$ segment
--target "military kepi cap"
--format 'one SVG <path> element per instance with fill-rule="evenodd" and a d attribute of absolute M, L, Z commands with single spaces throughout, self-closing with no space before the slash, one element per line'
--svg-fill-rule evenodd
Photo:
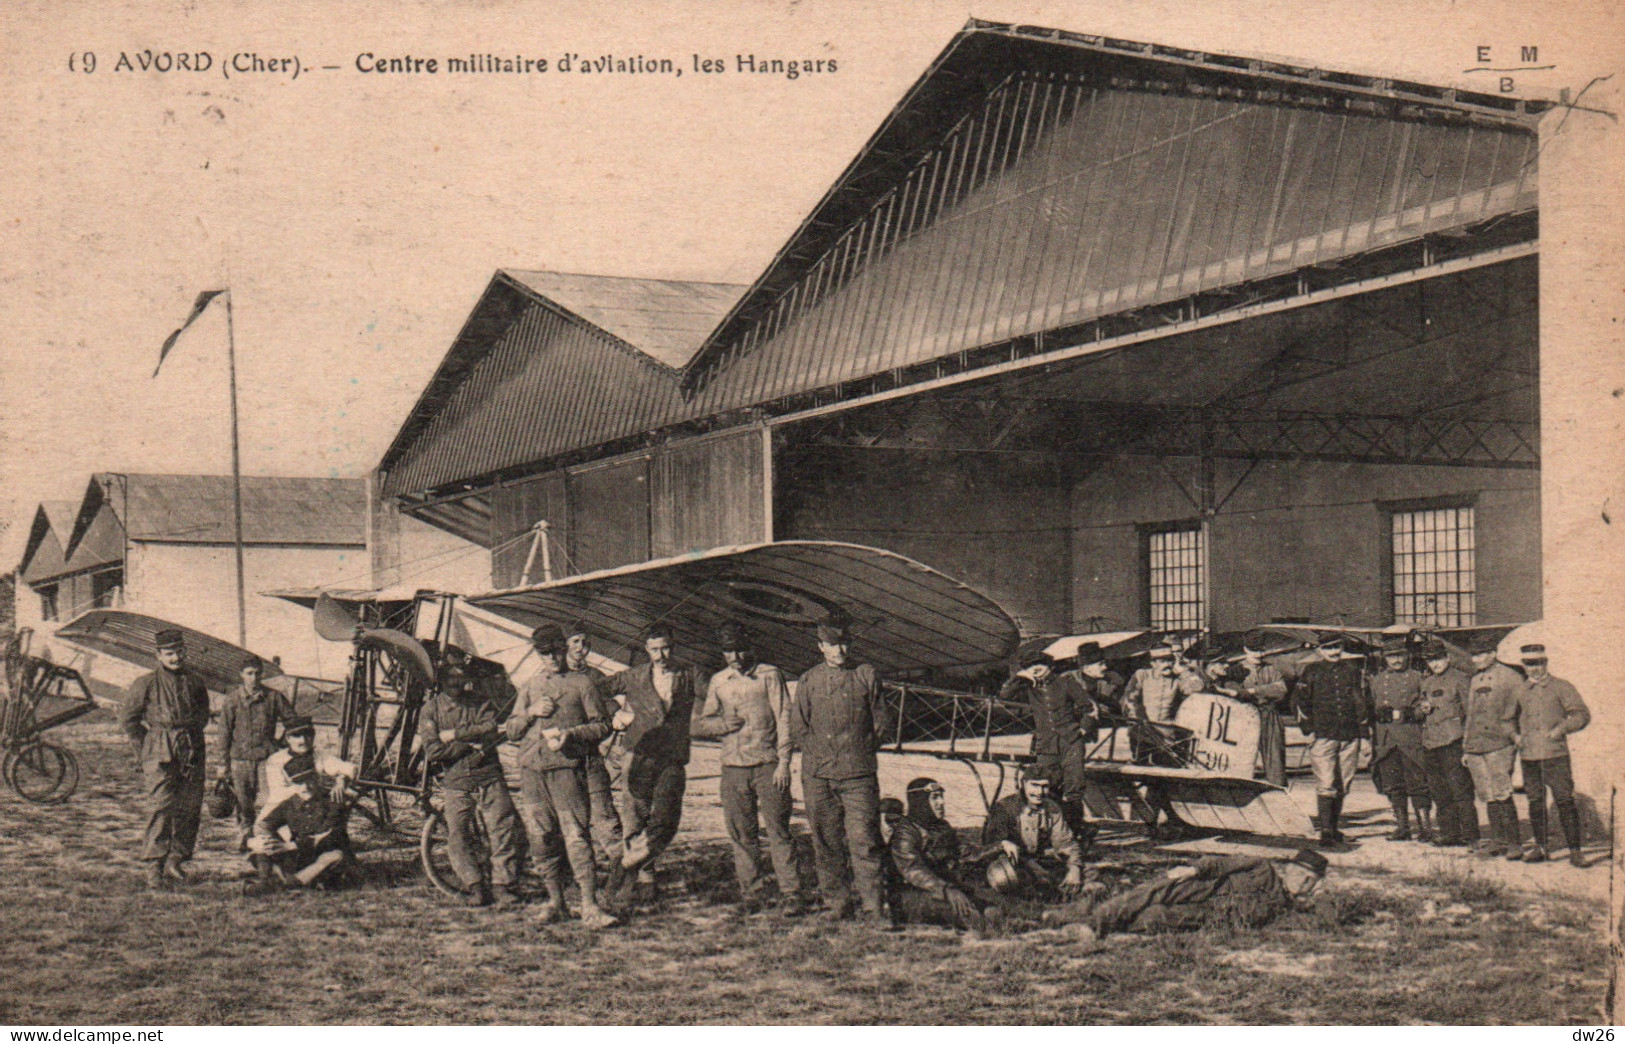
<path fill-rule="evenodd" d="M 818 624 L 816 629 L 818 641 L 827 644 L 832 644 L 850 641 L 849 629 L 843 622 L 835 621 L 827 621 Z"/>
<path fill-rule="evenodd" d="M 1493 653 L 1497 651 L 1500 643 L 1500 639 L 1492 633 L 1482 633 L 1475 636 L 1469 641 L 1468 646 L 1470 652 L 1476 654 Z"/>
<path fill-rule="evenodd" d="M 536 628 L 532 633 L 531 640 L 533 645 L 537 651 L 543 654 L 551 654 L 564 651 L 566 643 L 565 636 L 562 630 L 557 624 L 545 623 Z"/>
<path fill-rule="evenodd" d="M 155 650 L 179 649 L 184 647 L 184 633 L 178 629 L 172 628 L 167 628 L 158 631 L 154 637 L 154 646 Z"/>
<path fill-rule="evenodd" d="M 1079 646 L 1076 652 L 1076 662 L 1081 667 L 1106 661 L 1100 643 L 1091 641 L 1083 643 Z"/>
<path fill-rule="evenodd" d="M 730 620 L 722 623 L 718 629 L 717 638 L 720 649 L 725 652 L 738 652 L 749 648 L 749 639 L 744 627 L 735 621 Z"/>
<path fill-rule="evenodd" d="M 297 734 L 314 735 L 314 724 L 312 719 L 305 715 L 293 715 L 284 720 L 284 736 Z"/>
<path fill-rule="evenodd" d="M 1329 861 L 1321 854 L 1311 849 L 1304 848 L 1298 850 L 1289 861 L 1303 867 L 1318 876 L 1324 875 L 1329 866 Z"/>
<path fill-rule="evenodd" d="M 1542 644 L 1527 644 L 1520 647 L 1520 661 L 1525 664 L 1546 663 L 1547 659 L 1546 647 Z"/>

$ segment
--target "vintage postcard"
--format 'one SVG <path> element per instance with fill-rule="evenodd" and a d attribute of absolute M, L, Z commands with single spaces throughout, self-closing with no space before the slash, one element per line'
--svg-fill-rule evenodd
<path fill-rule="evenodd" d="M 636 3 L 22 2 L 0 10 L 0 641 L 1 1024 L 139 1042 L 171 1027 L 265 1025 L 1561 1025 L 1577 1040 L 1611 1040 L 1621 963 L 1622 546 L 1625 446 L 1620 194 L 1625 18 L 1617 4 L 1466 0 Z"/>

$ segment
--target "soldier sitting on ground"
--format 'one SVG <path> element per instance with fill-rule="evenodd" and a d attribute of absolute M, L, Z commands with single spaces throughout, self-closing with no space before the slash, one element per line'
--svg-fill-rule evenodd
<path fill-rule="evenodd" d="M 1003 859 L 989 870 L 989 884 L 1002 895 L 1042 902 L 1076 899 L 1090 883 L 1099 888 L 1098 882 L 1087 882 L 1084 864 L 1084 844 L 1071 830 L 1061 807 L 1049 796 L 1049 778 L 1034 765 L 1024 772 L 1019 792 L 1000 799 L 991 809 L 983 830 L 983 845 L 996 847 Z"/>
<path fill-rule="evenodd" d="M 937 781 L 928 778 L 917 778 L 907 788 L 907 815 L 893 819 L 889 848 L 899 881 L 893 900 L 893 919 L 898 923 L 937 924 L 980 933 L 996 927 L 1004 921 L 997 895 L 974 878 L 962 862 L 961 846 L 955 829 L 945 820 L 945 790 Z"/>
<path fill-rule="evenodd" d="M 259 878 L 247 886 L 245 894 L 259 895 L 285 887 L 308 888 L 330 880 L 340 868 L 354 865 L 356 860 L 346 826 L 352 804 L 344 776 L 328 777 L 319 772 L 309 754 L 294 757 L 287 767 L 291 788 L 278 803 L 268 806 L 257 819 L 249 842 L 250 860 Z"/>

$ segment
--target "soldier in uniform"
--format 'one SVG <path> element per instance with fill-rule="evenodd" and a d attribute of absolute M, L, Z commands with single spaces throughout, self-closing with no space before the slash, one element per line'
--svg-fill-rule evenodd
<path fill-rule="evenodd" d="M 1054 783 L 1070 828 L 1087 845 L 1095 832 L 1084 817 L 1085 766 L 1088 736 L 1098 728 L 1098 711 L 1074 672 L 1056 674 L 1054 659 L 1042 651 L 1028 654 L 1017 673 L 1005 685 L 999 694 L 1002 700 L 1027 703 L 1034 717 L 1033 753 L 1039 770 Z"/>
<path fill-rule="evenodd" d="M 1208 856 L 1191 866 L 1176 867 L 1163 880 L 1145 883 L 1100 904 L 1088 915 L 1086 922 L 1098 937 L 1120 932 L 1156 933 L 1197 929 L 1211 925 L 1261 927 L 1292 908 L 1307 905 L 1324 877 L 1329 862 L 1319 853 L 1304 848 L 1285 861 L 1243 856 Z"/>
<path fill-rule="evenodd" d="M 1075 681 L 1083 690 L 1097 716 L 1104 714 L 1121 715 L 1123 694 L 1127 681 L 1110 669 L 1101 647 L 1098 642 L 1087 642 L 1080 645 L 1075 655 L 1075 669 L 1062 675 Z M 1086 733 L 1085 740 L 1091 742 L 1095 737 Z"/>
<path fill-rule="evenodd" d="M 899 879 L 893 906 L 895 918 L 902 923 L 937 924 L 978 933 L 1000 926 L 1004 918 L 997 893 L 976 880 L 965 863 L 957 831 L 945 820 L 945 790 L 936 780 L 921 777 L 910 782 L 906 790 L 907 814 L 894 821 L 888 849 Z"/>
<path fill-rule="evenodd" d="M 164 629 L 155 635 L 155 653 L 159 669 L 137 678 L 127 690 L 121 714 L 121 726 L 133 745 L 145 776 L 149 813 L 141 857 L 147 864 L 148 887 L 162 888 L 167 880 L 186 882 L 183 864 L 193 857 L 204 795 L 206 757 L 204 731 L 210 718 L 209 697 L 203 681 L 185 667 L 184 635 L 177 629 Z"/>
<path fill-rule="evenodd" d="M 1519 694 L 1519 716 L 1522 740 L 1520 754 L 1532 833 L 1532 845 L 1521 854 L 1524 862 L 1541 862 L 1546 860 L 1547 824 L 1546 791 L 1550 789 L 1572 866 L 1584 867 L 1581 822 L 1574 796 L 1567 737 L 1585 728 L 1590 722 L 1589 711 L 1573 684 L 1550 674 L 1544 644 L 1522 645 L 1520 655 L 1527 682 Z M 1507 859 L 1515 858 L 1514 852 L 1507 852 Z"/>
<path fill-rule="evenodd" d="M 1440 847 L 1477 844 L 1479 838 L 1479 826 L 1473 796 L 1472 779 L 1462 761 L 1462 742 L 1469 678 L 1452 664 L 1449 651 L 1443 643 L 1434 638 L 1423 647 L 1423 654 L 1428 672 L 1420 681 L 1422 722 L 1421 740 L 1430 789 L 1436 809 L 1437 829 L 1434 844 Z"/>
<path fill-rule="evenodd" d="M 504 905 L 517 905 L 521 900 L 516 892 L 519 822 L 496 750 L 503 737 L 501 711 L 490 699 L 491 693 L 465 672 L 466 655 L 453 656 L 448 646 L 447 665 L 441 685 L 422 706 L 418 729 L 428 763 L 441 768 L 448 856 L 464 890 L 464 902 L 474 906 L 487 906 L 495 899 Z M 486 882 L 486 867 L 479 865 L 471 838 L 476 815 L 483 817 L 489 842 L 489 888 Z"/>
<path fill-rule="evenodd" d="M 1023 773 L 1019 791 L 995 802 L 982 829 L 983 844 L 997 846 L 1017 873 L 1005 894 L 1022 895 L 1036 900 L 1073 899 L 1085 888 L 1084 845 L 1073 834 L 1060 807 L 1048 796 L 1049 780 L 1040 767 L 1034 764 Z"/>
<path fill-rule="evenodd" d="M 824 662 L 810 669 L 799 680 L 791 714 L 792 746 L 801 752 L 803 794 L 812 831 L 817 875 L 828 919 L 843 919 L 851 915 L 852 888 L 855 883 L 866 921 L 883 928 L 890 925 L 882 910 L 883 877 L 880 850 L 878 750 L 889 732 L 890 717 L 874 667 L 850 660 L 850 634 L 843 622 L 827 622 L 817 626 L 817 640 Z"/>
<path fill-rule="evenodd" d="M 1369 680 L 1374 715 L 1372 776 L 1378 791 L 1390 800 L 1397 826 L 1388 839 L 1400 841 L 1412 839 L 1410 807 L 1416 812 L 1417 839 L 1430 843 L 1433 833 L 1429 818 L 1432 802 L 1428 789 L 1422 739 L 1421 676 L 1411 665 L 1409 646 L 1403 637 L 1393 637 L 1382 645 L 1384 668 Z"/>
<path fill-rule="evenodd" d="M 1474 672 L 1469 683 L 1462 747 L 1464 764 L 1470 773 L 1479 799 L 1485 802 L 1489 822 L 1488 837 L 1474 848 L 1483 857 L 1521 852 L 1520 831 L 1513 796 L 1513 771 L 1519 738 L 1517 719 L 1520 693 L 1525 683 L 1521 674 L 1496 659 L 1498 642 L 1492 635 L 1481 635 L 1470 645 Z"/>
<path fill-rule="evenodd" d="M 1242 659 L 1237 663 L 1243 675 L 1237 687 L 1238 697 L 1251 703 L 1258 709 L 1260 720 L 1260 740 L 1259 753 L 1265 779 L 1272 784 L 1283 787 L 1287 784 L 1285 757 L 1285 726 L 1282 712 L 1286 704 L 1289 690 L 1286 678 L 1278 668 L 1264 660 L 1264 636 L 1257 632 L 1249 632 L 1242 638 Z"/>
<path fill-rule="evenodd" d="M 1341 845 L 1346 841 L 1339 828 L 1342 806 L 1357 770 L 1360 740 L 1372 718 L 1370 699 L 1359 662 L 1343 657 L 1346 642 L 1340 635 L 1328 635 L 1318 643 L 1319 658 L 1303 667 L 1295 694 L 1301 730 L 1312 737 L 1309 754 L 1316 782 L 1318 828 L 1322 846 Z"/>
<path fill-rule="evenodd" d="M 551 670 L 538 671 L 525 685 L 506 725 L 507 737 L 522 744 L 520 752 L 521 785 L 537 831 L 538 866 L 550 897 L 537 916 L 545 924 L 566 918 L 564 865 L 567 860 L 580 892 L 583 924 L 597 930 L 617 923 L 598 903 L 597 881 L 590 841 L 590 814 L 585 760 L 611 732 L 611 722 L 592 679 L 568 669 L 565 637 L 558 625 L 544 624 L 536 629 L 531 640 L 537 652 L 550 660 Z"/>
<path fill-rule="evenodd" d="M 247 883 L 246 895 L 260 895 L 284 886 L 309 888 L 318 884 L 339 868 L 355 865 L 356 859 L 346 827 L 352 805 L 343 777 L 325 778 L 316 767 L 314 755 L 306 754 L 289 761 L 290 790 L 276 804 L 268 804 L 257 820 L 249 847 L 259 880 Z"/>
<path fill-rule="evenodd" d="M 1131 750 L 1136 764 L 1165 767 L 1185 767 L 1168 751 L 1166 739 L 1158 726 L 1173 725 L 1178 707 L 1185 697 L 1203 691 L 1206 683 L 1200 674 L 1177 662 L 1178 650 L 1171 642 L 1165 641 L 1149 651 L 1149 665 L 1134 672 L 1127 684 L 1124 697 L 1125 708 L 1134 723 L 1130 731 Z M 1148 837 L 1160 840 L 1169 831 L 1177 834 L 1189 828 L 1175 811 L 1165 788 L 1155 783 L 1147 783 L 1133 796 L 1134 814 L 1147 826 Z"/>
<path fill-rule="evenodd" d="M 624 768 L 624 752 L 620 748 L 621 733 L 613 731 L 595 750 L 586 754 L 583 761 L 587 779 L 592 845 L 596 860 L 608 866 L 620 861 L 623 854 L 623 812 L 616 800 L 615 780 Z M 597 685 L 605 680 L 606 675 L 589 663 L 591 640 L 586 623 L 578 620 L 566 627 L 566 665 L 569 671 L 582 675 Z"/>
<path fill-rule="evenodd" d="M 220 714 L 222 761 L 219 778 L 227 780 L 232 789 L 239 832 L 239 851 L 246 851 L 254 825 L 265 760 L 278 749 L 279 730 L 293 714 L 293 708 L 283 694 L 260 684 L 264 662 L 251 654 L 240 669 L 241 686 L 226 695 Z"/>

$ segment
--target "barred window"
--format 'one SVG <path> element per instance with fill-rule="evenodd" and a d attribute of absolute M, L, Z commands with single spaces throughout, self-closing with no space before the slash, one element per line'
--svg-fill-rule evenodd
<path fill-rule="evenodd" d="M 1162 527 L 1144 534 L 1148 587 L 1149 626 L 1159 630 L 1197 630 L 1205 626 L 1203 532 L 1198 521 L 1171 527 Z"/>
<path fill-rule="evenodd" d="M 1469 505 L 1394 511 L 1391 515 L 1392 541 L 1393 615 L 1395 623 L 1451 627 L 1472 626 L 1476 621 L 1476 598 L 1474 508 Z"/>

